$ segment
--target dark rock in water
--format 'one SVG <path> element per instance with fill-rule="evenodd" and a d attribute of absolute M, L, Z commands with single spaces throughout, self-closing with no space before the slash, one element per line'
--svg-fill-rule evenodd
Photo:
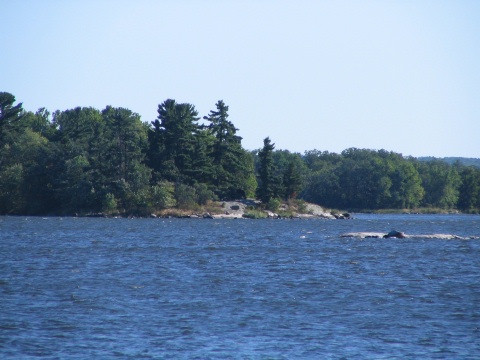
<path fill-rule="evenodd" d="M 406 237 L 404 233 L 402 232 L 397 232 L 399 231 L 392 230 L 387 234 L 382 237 L 385 238 L 404 238 Z"/>
<path fill-rule="evenodd" d="M 347 219 L 351 219 L 351 215 L 349 213 L 337 214 L 332 213 L 332 214 L 335 218 L 336 219 L 343 219 L 343 220 Z"/>

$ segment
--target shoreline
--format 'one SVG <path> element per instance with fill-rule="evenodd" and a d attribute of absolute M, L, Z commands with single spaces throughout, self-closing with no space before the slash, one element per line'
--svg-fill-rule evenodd
<path fill-rule="evenodd" d="M 314 218 L 329 219 L 333 220 L 338 219 L 353 219 L 352 214 L 395 215 L 480 215 L 479 213 L 463 212 L 457 209 L 420 208 L 414 209 L 380 209 L 374 210 L 362 209 L 349 212 L 334 210 L 328 210 L 319 205 L 302 201 L 302 205 L 290 205 L 285 202 L 280 205 L 277 211 L 268 210 L 263 208 L 260 200 L 248 199 L 242 199 L 231 201 L 221 201 L 211 202 L 204 206 L 194 209 L 169 208 L 147 214 L 107 213 L 103 212 L 91 213 L 49 214 L 0 214 L 0 216 L 21 216 L 44 217 L 57 217 L 114 218 L 163 218 L 169 219 L 173 218 L 184 219 L 190 218 L 215 219 L 310 219 Z"/>

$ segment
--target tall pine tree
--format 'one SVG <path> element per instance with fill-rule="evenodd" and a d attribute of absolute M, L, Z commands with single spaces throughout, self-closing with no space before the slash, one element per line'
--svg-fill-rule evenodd
<path fill-rule="evenodd" d="M 277 181 L 275 177 L 275 170 L 273 160 L 273 151 L 275 148 L 275 144 L 272 144 L 270 138 L 268 137 L 264 139 L 264 145 L 262 149 L 258 154 L 260 162 L 259 174 L 260 182 L 259 186 L 257 190 L 257 195 L 260 200 L 265 203 L 269 202 L 271 198 L 275 198 Z"/>
<path fill-rule="evenodd" d="M 24 112 L 22 106 L 22 102 L 14 106 L 15 96 L 7 92 L 0 92 L 0 149 L 5 144 L 10 142 L 14 140 L 16 135 L 19 131 L 19 121 L 22 117 Z"/>
<path fill-rule="evenodd" d="M 197 122 L 199 120 L 198 113 L 193 105 L 186 103 L 178 103 L 172 99 L 168 99 L 158 106 L 158 119 L 152 122 L 153 128 L 150 134 L 149 164 L 157 173 L 155 178 L 176 182 L 192 183 L 195 182 L 193 176 L 195 172 L 193 168 L 192 160 L 195 150 L 196 141 L 195 136 L 199 132 L 200 128 Z"/>
<path fill-rule="evenodd" d="M 249 174 L 251 174 L 251 170 L 245 160 L 246 153 L 241 144 L 242 138 L 236 134 L 237 130 L 232 122 L 228 121 L 228 107 L 221 99 L 216 104 L 216 110 L 211 110 L 209 115 L 203 118 L 211 123 L 205 127 L 215 138 L 212 148 L 212 153 L 214 169 L 211 173 L 214 175 L 213 184 L 220 198 L 230 198 L 245 197 L 247 192 L 245 185 Z"/>

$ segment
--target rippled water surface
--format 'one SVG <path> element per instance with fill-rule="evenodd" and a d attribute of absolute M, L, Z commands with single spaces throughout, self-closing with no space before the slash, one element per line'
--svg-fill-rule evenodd
<path fill-rule="evenodd" d="M 411 234 L 450 233 L 462 236 L 480 235 L 480 217 L 459 215 L 359 215 L 353 220 L 207 220 L 47 218 L 0 217 L 0 358 L 11 359 L 33 358 L 60 359 L 78 358 L 235 359 L 480 359 L 480 240 L 398 239 L 356 239 L 339 237 L 344 232 L 372 231 L 387 232 L 393 229 Z"/>

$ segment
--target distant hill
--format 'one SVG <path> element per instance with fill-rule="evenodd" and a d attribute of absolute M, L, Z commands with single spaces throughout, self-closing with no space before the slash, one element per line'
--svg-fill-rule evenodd
<path fill-rule="evenodd" d="M 423 161 L 441 160 L 449 164 L 453 164 L 457 161 L 466 166 L 473 166 L 479 168 L 480 168 L 480 158 L 476 158 L 454 157 L 446 157 L 442 158 L 430 157 L 418 157 L 418 160 Z"/>

